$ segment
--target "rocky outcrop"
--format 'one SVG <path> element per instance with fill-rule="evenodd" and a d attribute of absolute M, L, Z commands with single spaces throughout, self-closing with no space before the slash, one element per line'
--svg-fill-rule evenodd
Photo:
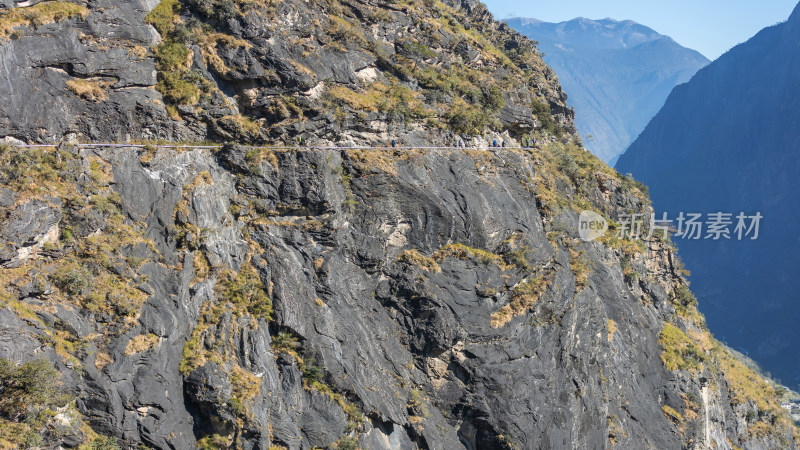
<path fill-rule="evenodd" d="M 149 9 L 145 3 L 102 2 L 93 4 L 83 17 L 75 15 L 56 23 L 46 23 L 35 28 L 18 27 L 11 36 L 3 36 L 0 42 L 0 59 L 4 81 L 0 87 L 3 108 L 0 134 L 31 142 L 71 139 L 124 140 L 147 138 L 174 138 L 191 135 L 166 115 L 161 97 L 153 88 L 156 83 L 156 72 L 153 58 L 147 55 L 147 48 L 158 42 L 160 36 L 142 20 Z M 47 3 L 7 10 L 0 21 L 7 22 L 12 14 L 24 14 L 44 5 L 72 4 L 48 1 Z"/>
<path fill-rule="evenodd" d="M 17 205 L 1 224 L 5 236 L 39 236 L 56 216 L 61 238 L 16 268 L 6 263 L 0 356 L 17 360 L 46 357 L 56 363 L 83 419 L 98 433 L 118 438 L 126 447 L 189 448 L 195 445 L 307 448 L 359 443 L 364 448 L 558 448 L 563 446 L 640 448 L 721 447 L 765 448 L 794 441 L 768 402 L 740 389 L 736 361 L 713 343 L 693 305 L 677 299 L 684 286 L 670 246 L 655 240 L 643 244 L 577 240 L 576 211 L 558 206 L 580 201 L 610 217 L 625 209 L 647 210 L 646 199 L 583 150 L 560 150 L 555 153 L 578 162 L 577 185 L 561 174 L 552 150 L 437 151 L 301 150 L 276 152 L 229 146 L 220 151 L 149 149 L 50 150 L 41 158 L 52 158 L 65 182 L 36 195 L 28 183 L 5 182 L 18 193 Z M 667 351 L 664 334 L 673 328 L 684 338 Z M 128 284 L 122 310 L 117 284 Z M 95 279 L 91 289 L 76 280 L 83 276 Z M 749 372 L 765 391 L 774 388 Z M 45 201 L 49 212 L 34 214 Z"/>
<path fill-rule="evenodd" d="M 405 5 L 370 1 L 258 2 L 200 0 L 120 3 L 107 1 L 94 2 L 85 7 L 63 1 L 8 8 L 0 20 L 10 30 L 0 37 L 0 58 L 6 83 L 0 83 L 0 98 L 6 106 L 0 113 L 0 135 L 28 142 L 166 140 L 193 141 L 294 142 L 299 134 L 311 143 L 383 143 L 394 140 L 411 145 L 449 144 L 488 132 L 509 129 L 518 137 L 533 132 L 538 122 L 530 105 L 547 104 L 565 130 L 573 133 L 572 116 L 552 71 L 543 63 L 533 43 L 494 21 L 481 3 L 411 2 Z M 11 19 L 19 16 L 31 18 L 29 22 Z M 51 8 L 60 14 L 46 14 Z"/>

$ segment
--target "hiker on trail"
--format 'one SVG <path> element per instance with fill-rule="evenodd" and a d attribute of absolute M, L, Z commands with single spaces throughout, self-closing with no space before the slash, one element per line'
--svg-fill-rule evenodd
<path fill-rule="evenodd" d="M 536 138 L 533 138 L 533 146 L 535 146 L 537 142 Z"/>
<path fill-rule="evenodd" d="M 502 143 L 502 147 L 504 148 L 506 147 L 506 143 L 503 139 Z"/>
<path fill-rule="evenodd" d="M 498 146 L 497 141 L 495 138 L 493 141 L 493 147 L 497 147 Z"/>
<path fill-rule="evenodd" d="M 393 139 L 392 138 L 391 145 L 393 148 L 396 147 L 396 141 L 397 140 Z"/>
<path fill-rule="evenodd" d="M 301 148 L 303 145 L 303 140 L 302 136 L 299 136 L 298 139 L 298 144 Z"/>

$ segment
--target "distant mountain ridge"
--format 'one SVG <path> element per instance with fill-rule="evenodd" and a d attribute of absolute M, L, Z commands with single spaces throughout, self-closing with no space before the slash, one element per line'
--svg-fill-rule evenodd
<path fill-rule="evenodd" d="M 611 19 L 594 20 L 579 18 L 559 23 L 549 23 L 535 19 L 515 18 L 505 21 L 513 28 L 539 42 L 539 47 L 544 53 L 544 59 L 558 74 L 560 82 L 576 112 L 576 126 L 584 138 L 586 147 L 602 159 L 613 164 L 619 156 L 636 137 L 660 108 L 672 89 L 677 85 L 688 81 L 695 72 L 710 62 L 698 52 L 681 46 L 671 38 L 630 20 L 618 21 Z"/>
<path fill-rule="evenodd" d="M 662 35 L 652 29 L 631 20 L 618 21 L 611 18 L 593 20 L 581 17 L 572 20 L 558 23 L 547 22 L 532 18 L 515 18 L 508 21 L 509 25 L 516 28 L 516 24 L 511 22 L 517 21 L 523 27 L 537 27 L 540 33 L 549 33 L 549 39 L 557 38 L 567 45 L 581 47 L 588 47 L 600 49 L 611 49 L 630 48 L 646 42 L 665 38 L 672 40 L 668 36 Z"/>
<path fill-rule="evenodd" d="M 800 240 L 797 225 L 800 219 L 797 197 L 800 192 L 800 134 L 800 9 L 798 5 L 787 22 L 766 28 L 746 42 L 735 47 L 695 75 L 691 81 L 675 88 L 663 108 L 619 160 L 617 170 L 628 172 L 649 185 L 656 211 L 739 212 L 760 212 L 764 216 L 758 241 L 678 241 L 681 253 L 692 273 L 692 285 L 706 314 L 711 330 L 736 348 L 746 352 L 774 375 L 793 386 L 800 386 L 800 354 L 797 350 L 800 285 L 797 275 L 800 270 Z"/>

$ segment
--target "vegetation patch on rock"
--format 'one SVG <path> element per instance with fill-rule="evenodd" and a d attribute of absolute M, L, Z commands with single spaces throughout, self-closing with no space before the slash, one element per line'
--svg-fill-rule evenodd
<path fill-rule="evenodd" d="M 65 20 L 75 17 L 85 18 L 88 13 L 88 9 L 85 6 L 74 3 L 61 1 L 45 1 L 32 6 L 11 8 L 3 11 L 0 15 L 0 40 L 13 34 L 14 30 L 19 27 L 28 27 L 32 26 L 36 27 L 55 22 L 59 22 Z"/>

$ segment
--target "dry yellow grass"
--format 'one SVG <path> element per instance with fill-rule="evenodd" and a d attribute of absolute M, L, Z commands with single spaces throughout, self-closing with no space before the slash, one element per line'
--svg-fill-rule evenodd
<path fill-rule="evenodd" d="M 24 448 L 21 444 L 24 442 L 26 437 L 32 432 L 31 425 L 24 423 L 15 422 L 0 418 L 0 449 L 5 450 Z"/>
<path fill-rule="evenodd" d="M 193 263 L 195 274 L 194 282 L 199 282 L 207 279 L 211 271 L 211 267 L 205 254 L 203 251 L 195 251 L 193 257 Z"/>
<path fill-rule="evenodd" d="M 71 79 L 66 82 L 66 85 L 69 90 L 85 100 L 96 102 L 105 101 L 107 98 L 106 91 L 113 81 L 92 78 L 94 79 Z"/>
<path fill-rule="evenodd" d="M 358 92 L 342 85 L 332 85 L 327 88 L 326 94 L 334 98 L 342 101 L 354 109 L 368 111 L 378 111 L 378 103 L 388 88 L 384 83 L 373 83 L 369 88 L 361 92 Z"/>
<path fill-rule="evenodd" d="M 497 157 L 491 152 L 479 149 L 464 148 L 463 153 L 467 155 L 474 160 L 476 169 L 482 174 L 489 173 L 495 173 L 498 166 Z"/>
<path fill-rule="evenodd" d="M 367 172 L 371 172 L 376 170 L 384 172 L 397 177 L 396 158 L 392 151 L 380 149 L 358 149 L 348 151 L 348 155 L 355 161 L 360 169 Z"/>
<path fill-rule="evenodd" d="M 659 344 L 662 349 L 661 358 L 666 368 L 671 371 L 682 370 L 688 370 L 695 372 L 701 370 L 704 358 L 703 352 L 699 348 L 681 329 L 670 323 L 666 323 L 659 335 Z"/>
<path fill-rule="evenodd" d="M 504 326 L 513 318 L 528 311 L 536 302 L 545 290 L 548 284 L 543 277 L 538 277 L 531 280 L 527 280 L 520 283 L 515 287 L 512 296 L 511 301 L 496 312 L 491 315 L 491 327 L 498 328 Z"/>
<path fill-rule="evenodd" d="M 618 438 L 623 437 L 623 438 L 627 437 L 627 433 L 621 426 L 617 421 L 619 419 L 614 415 L 607 418 L 608 424 L 608 432 L 609 442 L 612 446 L 617 444 Z"/>
<path fill-rule="evenodd" d="M 611 319 L 608 319 L 608 342 L 612 342 L 613 340 L 614 334 L 618 329 L 615 321 Z"/>
<path fill-rule="evenodd" d="M 326 28 L 325 32 L 340 41 L 349 42 L 347 41 L 354 42 L 361 44 L 366 44 L 367 41 L 362 32 L 346 19 L 333 15 L 328 15 L 329 22 Z"/>
<path fill-rule="evenodd" d="M 277 157 L 274 151 L 270 150 L 266 150 L 264 154 L 265 159 L 269 162 L 272 167 L 276 170 L 279 168 L 279 162 Z"/>
<path fill-rule="evenodd" d="M 243 133 L 251 136 L 252 137 L 256 137 L 260 135 L 261 123 L 240 114 L 235 115 L 230 115 L 222 117 L 220 120 L 232 125 Z"/>
<path fill-rule="evenodd" d="M 69 2 L 53 1 L 39 3 L 33 6 L 21 8 L 12 8 L 0 13 L 0 38 L 5 38 L 12 34 L 17 27 L 38 26 L 61 21 L 74 17 L 85 18 L 88 13 L 88 9 L 84 6 Z"/>
<path fill-rule="evenodd" d="M 467 246 L 460 243 L 448 244 L 433 254 L 433 258 L 438 261 L 441 261 L 448 257 L 455 257 L 459 259 L 471 259 L 476 260 L 484 264 L 497 264 L 503 271 L 507 268 L 501 256 L 487 251 Z"/>
<path fill-rule="evenodd" d="M 588 277 L 591 270 L 591 262 L 586 254 L 586 252 L 582 250 L 577 251 L 569 247 L 570 259 L 570 266 L 576 278 L 576 292 L 586 287 L 588 283 Z"/>
<path fill-rule="evenodd" d="M 145 59 L 148 54 L 148 49 L 141 45 L 133 45 L 127 48 L 129 55 L 137 59 Z"/>
<path fill-rule="evenodd" d="M 670 420 L 676 423 L 681 422 L 683 419 L 682 415 L 673 408 L 667 405 L 663 405 L 662 410 L 665 416 Z"/>
<path fill-rule="evenodd" d="M 405 250 L 399 255 L 398 260 L 411 264 L 429 272 L 440 272 L 441 268 L 434 258 L 424 256 L 417 250 L 412 249 L 410 250 Z"/>
<path fill-rule="evenodd" d="M 232 386 L 232 396 L 245 402 L 255 397 L 260 392 L 260 379 L 250 372 L 246 370 L 237 364 L 233 365 L 230 375 L 230 378 Z"/>
<path fill-rule="evenodd" d="M 129 356 L 138 353 L 149 350 L 153 347 L 160 341 L 159 337 L 153 334 L 146 335 L 140 335 L 136 336 L 129 341 L 126 347 L 125 351 L 125 355 Z"/>
<path fill-rule="evenodd" d="M 105 352 L 99 351 L 96 355 L 94 363 L 95 367 L 99 370 L 102 370 L 104 367 L 113 362 L 112 358 L 109 354 Z"/>
<path fill-rule="evenodd" d="M 224 62 L 217 52 L 220 45 L 227 47 L 238 47 L 249 48 L 253 45 L 244 40 L 236 38 L 233 36 L 218 32 L 206 33 L 197 28 L 192 30 L 196 42 L 201 49 L 201 53 L 206 64 L 214 69 L 214 71 L 220 74 L 226 74 L 230 69 Z"/>
<path fill-rule="evenodd" d="M 204 185 L 213 186 L 214 182 L 213 178 L 208 171 L 202 171 L 195 176 L 191 182 L 183 187 L 184 194 L 190 192 L 199 187 Z"/>
<path fill-rule="evenodd" d="M 716 358 L 724 377 L 728 384 L 732 402 L 737 403 L 743 403 L 749 400 L 755 401 L 759 410 L 779 412 L 778 396 L 773 385 L 768 382 L 758 374 L 732 355 L 725 348 L 720 348 L 716 353 Z"/>

